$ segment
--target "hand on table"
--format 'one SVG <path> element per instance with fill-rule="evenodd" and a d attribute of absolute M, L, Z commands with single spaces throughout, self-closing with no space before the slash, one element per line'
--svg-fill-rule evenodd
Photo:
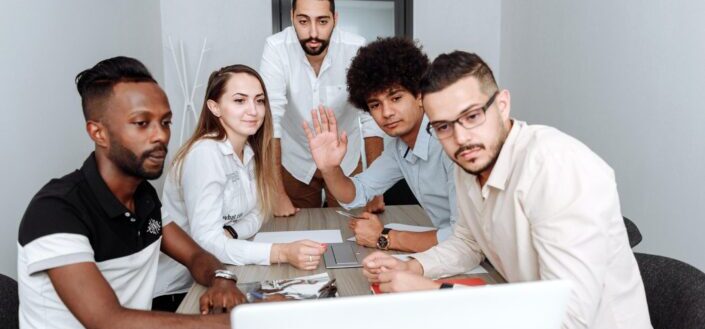
<path fill-rule="evenodd" d="M 378 283 L 380 291 L 385 292 L 402 292 L 415 291 L 439 289 L 440 288 L 440 284 L 433 281 L 420 275 L 412 273 L 407 271 L 389 270 L 382 269 L 381 273 L 378 276 Z"/>
<path fill-rule="evenodd" d="M 293 206 L 293 204 L 291 200 L 285 192 L 279 192 L 273 215 L 276 217 L 287 217 L 295 215 L 301 210 Z"/>
<path fill-rule="evenodd" d="M 408 263 L 400 260 L 392 256 L 380 251 L 376 251 L 366 257 L 362 260 L 363 270 L 363 275 L 367 278 L 369 282 L 374 283 L 379 282 L 379 275 L 384 271 L 409 271 L 410 269 Z"/>
<path fill-rule="evenodd" d="M 315 270 L 318 266 L 327 246 L 324 244 L 308 240 L 301 240 L 290 243 L 282 244 L 277 244 L 280 249 L 280 262 L 287 262 L 299 269 L 306 270 Z"/>
<path fill-rule="evenodd" d="M 229 310 L 238 305 L 246 302 L 246 298 L 242 292 L 237 287 L 235 282 L 231 280 L 219 278 L 214 278 L 213 283 L 200 298 L 199 302 L 200 306 L 200 310 L 202 314 L 207 314 L 213 310 L 224 309 Z"/>
<path fill-rule="evenodd" d="M 365 211 L 363 214 L 359 215 L 357 219 L 351 219 L 349 222 L 349 227 L 355 235 L 356 243 L 363 246 L 375 248 L 377 245 L 377 241 L 383 229 L 383 225 L 378 216 Z"/>

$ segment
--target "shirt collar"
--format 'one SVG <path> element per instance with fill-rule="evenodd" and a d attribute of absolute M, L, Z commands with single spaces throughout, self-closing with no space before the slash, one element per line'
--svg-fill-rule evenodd
<path fill-rule="evenodd" d="M 226 156 L 230 155 L 235 156 L 233 147 L 229 139 L 226 138 L 218 142 L 218 147 L 222 154 Z M 243 159 L 242 163 L 247 166 L 251 160 L 252 160 L 254 156 L 254 152 L 249 143 L 250 142 L 246 142 L 243 151 Z"/>
<path fill-rule="evenodd" d="M 401 140 L 401 138 L 397 138 L 399 151 L 401 155 L 406 161 L 411 163 L 415 163 L 417 158 L 419 158 L 426 161 L 428 157 L 428 150 L 430 146 L 429 140 L 431 136 L 426 132 L 424 127 L 428 124 L 428 119 L 424 114 L 421 124 L 420 128 L 417 134 L 415 143 L 413 151 L 411 152 L 412 156 L 409 156 L 408 145 Z"/>
<path fill-rule="evenodd" d="M 428 157 L 429 143 L 431 137 L 425 129 L 429 121 L 428 116 L 424 115 L 416 138 L 415 145 L 413 151 L 414 155 L 426 161 Z"/>
<path fill-rule="evenodd" d="M 99 172 L 94 151 L 84 162 L 81 170 L 90 188 L 97 200 L 100 206 L 106 213 L 109 218 L 123 217 L 130 217 L 131 212 L 122 204 L 108 187 Z M 152 200 L 148 197 L 150 188 L 149 183 L 145 180 L 137 186 L 134 197 L 135 203 L 135 208 L 139 213 L 144 214 L 150 213 L 154 206 L 158 206 L 158 200 Z M 144 203 L 140 201 L 146 199 Z"/>
<path fill-rule="evenodd" d="M 512 166 L 514 147 L 521 130 L 527 123 L 516 120 L 512 120 L 513 124 L 511 129 L 500 151 L 500 153 L 494 165 L 491 173 L 486 184 L 487 185 L 504 191 Z"/>

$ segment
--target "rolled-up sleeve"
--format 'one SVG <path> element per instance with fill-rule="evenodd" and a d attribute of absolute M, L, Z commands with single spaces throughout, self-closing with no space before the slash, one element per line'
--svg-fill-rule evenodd
<path fill-rule="evenodd" d="M 365 206 L 367 202 L 376 196 L 382 194 L 400 180 L 403 179 L 403 174 L 392 152 L 396 151 L 392 145 L 387 145 L 381 155 L 372 163 L 368 169 L 353 177 L 351 179 L 355 187 L 355 198 L 349 203 L 345 204 L 341 203 L 340 205 L 347 209 L 355 208 Z"/>
<path fill-rule="evenodd" d="M 193 147 L 184 160 L 182 167 L 182 187 L 187 216 L 190 223 L 192 236 L 197 243 L 217 257 L 221 262 L 237 265 L 253 264 L 268 265 L 271 244 L 231 239 L 225 236 L 221 217 L 226 176 L 221 157 L 221 153 L 217 148 L 201 147 Z"/>
<path fill-rule="evenodd" d="M 273 120 L 274 132 L 274 138 L 281 138 L 281 127 L 280 123 L 286 109 L 287 103 L 287 92 L 286 77 L 284 71 L 282 60 L 277 53 L 275 48 L 268 40 L 265 44 L 262 59 L 260 65 L 260 74 L 265 82 L 265 86 L 269 100 Z"/>

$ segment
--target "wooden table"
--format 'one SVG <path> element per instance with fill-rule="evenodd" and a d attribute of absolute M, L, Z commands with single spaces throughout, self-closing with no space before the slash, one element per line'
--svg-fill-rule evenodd
<path fill-rule="evenodd" d="M 327 272 L 330 277 L 337 279 L 338 292 L 340 297 L 371 294 L 368 282 L 362 273 L 362 268 L 340 269 L 326 269 L 322 259 L 320 264 L 316 270 L 310 271 L 299 270 L 288 264 L 273 265 L 269 266 L 253 265 L 240 266 L 228 265 L 228 269 L 236 273 L 240 282 L 248 282 L 298 277 Z M 263 225 L 260 231 L 265 232 L 336 229 L 340 231 L 344 240 L 354 235 L 347 226 L 347 219 L 335 212 L 338 208 L 310 208 L 302 210 L 294 217 L 271 219 Z M 412 225 L 427 226 L 433 226 L 422 207 L 415 205 L 405 205 L 403 206 L 387 206 L 385 212 L 379 216 L 385 224 L 393 222 Z M 205 291 L 205 287 L 195 283 L 191 288 L 177 310 L 177 313 L 194 314 L 198 313 L 198 302 L 200 297 Z M 489 284 L 502 283 L 506 282 L 488 262 L 481 265 L 487 270 L 488 274 L 465 275 L 457 277 L 481 277 Z M 389 253 L 398 253 L 393 250 Z"/>

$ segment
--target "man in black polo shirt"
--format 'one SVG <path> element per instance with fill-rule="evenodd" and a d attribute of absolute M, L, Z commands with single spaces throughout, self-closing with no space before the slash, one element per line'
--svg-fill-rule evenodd
<path fill-rule="evenodd" d="M 95 149 L 79 170 L 49 182 L 32 199 L 20 225 L 18 244 L 18 271 L 20 302 L 20 327 L 25 328 L 74 328 L 83 326 L 93 328 L 187 328 L 228 327 L 228 314 L 191 316 L 145 311 L 150 309 L 160 250 L 186 266 L 198 283 L 211 287 L 200 299 L 201 311 L 205 314 L 211 309 L 230 308 L 244 301 L 244 296 L 235 286 L 234 276 L 216 258 L 199 247 L 180 227 L 168 220 L 168 213 L 163 215 L 156 191 L 146 180 L 158 178 L 162 173 L 170 135 L 171 113 L 166 96 L 145 67 L 136 59 L 117 57 L 102 61 L 92 68 L 81 72 L 75 80 L 81 97 L 87 132 L 95 144 Z"/>

